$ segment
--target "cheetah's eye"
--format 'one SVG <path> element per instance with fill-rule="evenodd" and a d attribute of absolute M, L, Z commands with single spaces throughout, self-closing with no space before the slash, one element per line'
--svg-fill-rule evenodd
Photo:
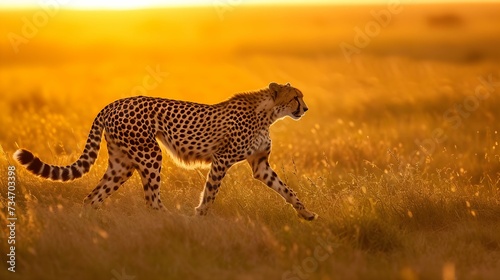
<path fill-rule="evenodd" d="M 298 97 L 299 96 L 296 96 L 285 105 L 288 105 L 294 101 L 296 101 L 299 105 L 300 103 Z"/>

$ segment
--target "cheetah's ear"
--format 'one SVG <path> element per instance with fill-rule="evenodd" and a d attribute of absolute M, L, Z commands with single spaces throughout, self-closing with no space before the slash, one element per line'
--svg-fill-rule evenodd
<path fill-rule="evenodd" d="M 286 86 L 290 87 L 292 85 L 290 83 L 286 83 Z"/>
<path fill-rule="evenodd" d="M 274 82 L 271 82 L 269 85 L 269 89 L 272 91 L 273 95 L 273 99 L 276 99 L 279 92 L 281 88 L 281 86 L 280 85 Z"/>

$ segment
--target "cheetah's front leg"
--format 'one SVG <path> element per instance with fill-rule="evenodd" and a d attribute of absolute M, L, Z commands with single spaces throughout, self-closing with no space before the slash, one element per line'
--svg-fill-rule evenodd
<path fill-rule="evenodd" d="M 289 203 L 294 207 L 300 217 L 306 220 L 312 220 L 317 219 L 318 215 L 306 209 L 302 202 L 298 198 L 295 192 L 291 189 L 284 183 L 280 179 L 276 173 L 271 168 L 268 161 L 269 153 L 266 152 L 261 154 L 255 155 L 251 157 L 247 160 L 252 168 L 253 172 L 255 178 L 259 180 L 277 192 Z"/>
<path fill-rule="evenodd" d="M 196 214 L 201 216 L 207 214 L 209 208 L 213 203 L 214 201 L 222 180 L 223 179 L 228 168 L 228 164 L 217 160 L 213 160 L 209 174 L 207 175 L 207 179 L 205 184 L 204 189 L 201 194 L 200 201 L 199 205 L 195 208 Z"/>

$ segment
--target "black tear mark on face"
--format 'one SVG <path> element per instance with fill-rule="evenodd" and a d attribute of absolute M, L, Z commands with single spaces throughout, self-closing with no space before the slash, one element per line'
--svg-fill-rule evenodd
<path fill-rule="evenodd" d="M 296 110 L 292 112 L 292 114 L 298 117 L 300 116 L 300 110 L 301 106 L 298 98 L 297 96 L 291 101 L 295 100 L 296 101 L 298 105 L 297 104 L 297 108 Z"/>

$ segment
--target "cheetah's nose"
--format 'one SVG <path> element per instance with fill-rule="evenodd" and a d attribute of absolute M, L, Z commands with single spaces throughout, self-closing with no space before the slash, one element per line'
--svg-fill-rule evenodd
<path fill-rule="evenodd" d="M 305 107 L 303 108 L 304 112 L 308 111 L 308 109 L 309 108 Z"/>

